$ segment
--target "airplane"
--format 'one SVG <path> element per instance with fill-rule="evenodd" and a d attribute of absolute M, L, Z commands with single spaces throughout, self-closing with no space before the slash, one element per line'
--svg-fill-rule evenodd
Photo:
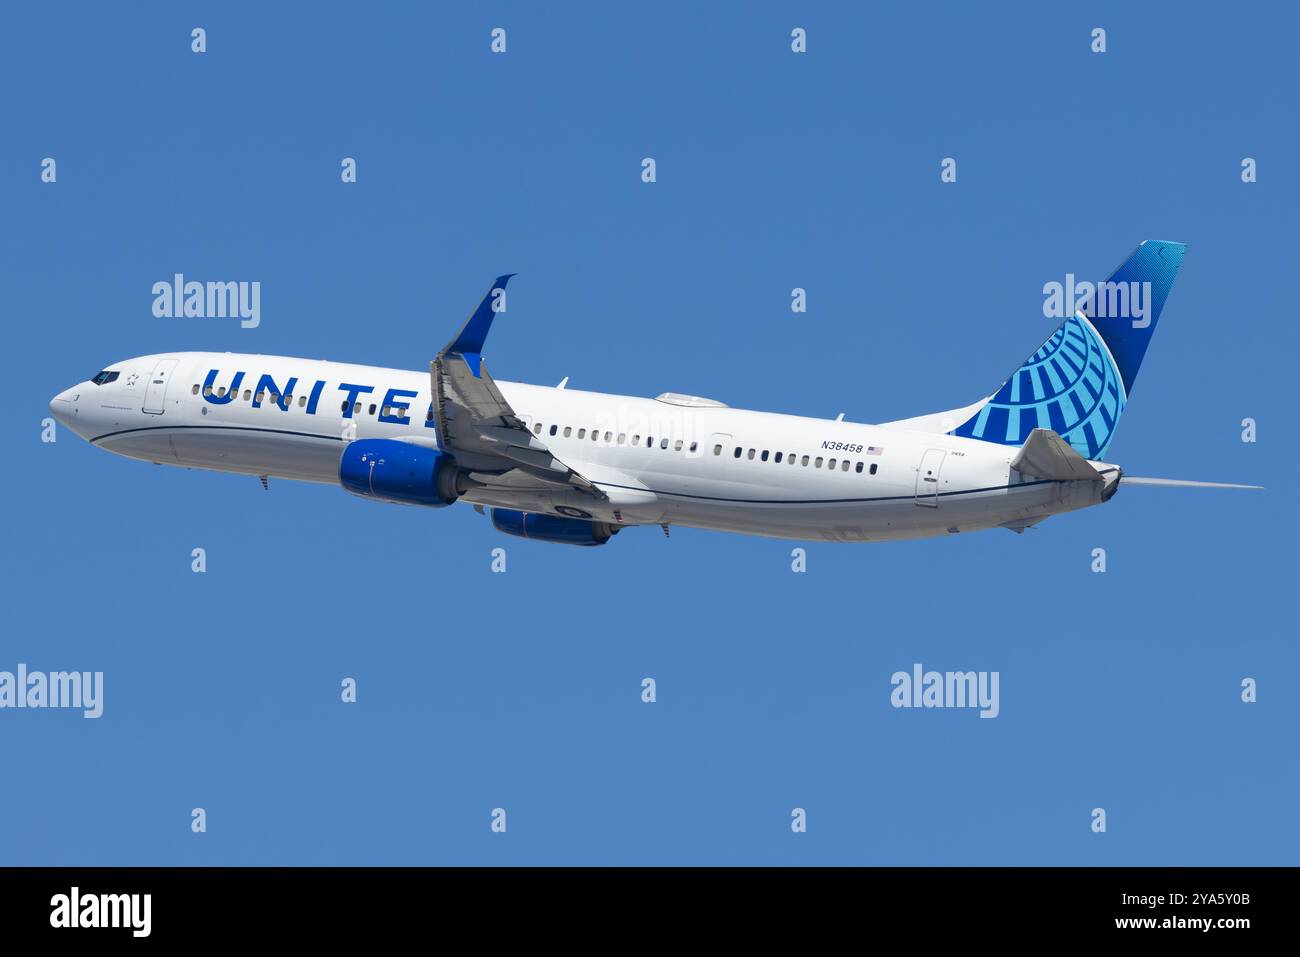
<path fill-rule="evenodd" d="M 925 538 L 1001 527 L 1020 534 L 1049 517 L 1108 502 L 1122 485 L 1246 488 L 1259 486 L 1136 477 L 1103 460 L 1186 249 L 1183 243 L 1147 240 L 1111 275 L 1108 288 L 1147 289 L 1147 307 L 1141 321 L 1111 316 L 1099 294 L 1085 300 L 995 392 L 964 408 L 872 425 L 732 408 L 710 398 L 666 392 L 652 399 L 527 384 L 494 380 L 482 352 L 512 274 L 499 276 L 458 334 L 422 372 L 275 356 L 196 352 L 154 354 L 118 362 L 52 398 L 49 409 L 58 421 L 94 446 L 145 462 L 242 474 L 339 485 L 362 499 L 435 508 L 468 501 L 502 533 L 548 542 L 595 547 L 630 526 L 680 526 L 786 539 L 870 542 Z"/>

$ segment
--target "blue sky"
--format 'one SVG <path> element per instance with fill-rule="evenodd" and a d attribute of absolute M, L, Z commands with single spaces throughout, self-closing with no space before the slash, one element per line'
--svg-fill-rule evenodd
<path fill-rule="evenodd" d="M 1296 86 L 1295 13 L 1113 4 L 983 6 L 394 4 L 314 6 L 150 4 L 7 8 L 0 34 L 0 76 L 9 90 L 0 173 L 8 394 L 2 669 L 103 670 L 104 717 L 52 711 L 0 711 L 2 864 L 1283 864 L 1300 851 L 1293 554 L 1296 526 L 1293 398 L 1296 126 L 1280 107 Z M 39 441 L 50 396 L 122 357 L 173 350 L 261 351 L 423 369 L 500 272 L 518 271 L 487 354 L 497 377 L 648 396 L 668 390 L 714 396 L 735 406 L 873 422 L 959 406 L 989 393 L 1049 334 L 1041 286 L 1068 273 L 1102 279 L 1144 238 L 1183 240 L 1190 248 L 1108 458 L 1136 474 L 1262 483 L 1264 494 L 1129 488 L 1104 507 L 1056 518 L 1022 536 L 991 532 L 931 542 L 855 546 L 771 541 L 692 531 L 629 530 L 601 550 L 506 540 L 466 506 L 427 512 L 362 502 L 334 488 L 159 468 L 108 455 L 64 431 L 53 445 Z M 1001 672 L 1001 715 L 890 708 L 890 676 L 915 664 Z M 151 285 L 180 271 L 193 278 L 262 282 L 262 324 L 153 317 Z M 509 572 L 491 574 L 490 550 L 506 546 Z M 808 573 L 791 574 L 790 550 L 808 548 Z M 342 157 L 357 158 L 358 183 L 340 183 Z M 507 53 L 489 53 L 489 31 L 507 29 Z M 790 313 L 794 286 L 808 289 L 808 313 Z M 358 680 L 358 703 L 339 702 L 344 676 Z M 793 27 L 808 29 L 808 53 L 790 52 Z M 1258 183 L 1241 183 L 1242 157 L 1258 160 Z M 192 27 L 207 28 L 208 52 L 190 52 Z M 958 160 L 957 183 L 939 182 L 943 157 Z M 193 547 L 207 549 L 208 573 L 190 573 Z M 1239 701 L 1245 676 L 1258 679 L 1259 702 Z M 190 833 L 193 807 L 207 809 L 208 833 Z M 489 832 L 492 808 L 508 811 L 507 833 Z M 793 807 L 807 809 L 808 833 L 790 832 Z M 1242 418 L 1258 420 L 1258 443 L 1241 442 Z M 1107 833 L 1090 832 L 1092 808 L 1107 809 Z M 1095 26 L 1107 29 L 1107 53 L 1089 52 Z M 57 159 L 57 183 L 39 182 L 45 156 Z M 658 702 L 640 702 L 644 676 L 658 681 Z M 640 182 L 644 156 L 657 159 L 657 183 Z M 1108 572 L 1089 571 L 1095 547 L 1107 549 Z"/>

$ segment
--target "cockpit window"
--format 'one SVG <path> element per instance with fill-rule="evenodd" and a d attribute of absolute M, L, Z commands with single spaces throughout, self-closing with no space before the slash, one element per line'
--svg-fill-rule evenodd
<path fill-rule="evenodd" d="M 97 385 L 103 385 L 118 380 L 120 372 L 116 371 L 101 371 L 90 380 Z"/>

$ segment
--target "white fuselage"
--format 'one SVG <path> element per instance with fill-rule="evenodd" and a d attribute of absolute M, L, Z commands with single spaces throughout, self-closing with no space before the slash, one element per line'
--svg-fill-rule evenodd
<path fill-rule="evenodd" d="M 537 512 L 580 510 L 601 521 L 619 524 L 671 524 L 783 538 L 878 542 L 1000 527 L 1021 529 L 1051 515 L 1099 503 L 1118 478 L 1118 468 L 1099 464 L 1105 483 L 1024 479 L 1010 466 L 1017 448 L 944 434 L 728 408 L 678 398 L 668 401 L 497 381 L 503 396 L 540 442 L 608 495 L 608 503 L 560 485 L 549 491 L 473 488 L 462 496 L 471 503 Z M 216 353 L 173 353 L 132 359 L 108 367 L 120 374 L 104 386 L 86 381 L 56 396 L 50 407 L 59 420 L 95 445 L 125 456 L 161 464 L 336 484 L 342 448 L 356 438 L 385 438 L 434 444 L 436 432 L 427 416 L 432 397 L 428 373 L 286 357 Z"/>

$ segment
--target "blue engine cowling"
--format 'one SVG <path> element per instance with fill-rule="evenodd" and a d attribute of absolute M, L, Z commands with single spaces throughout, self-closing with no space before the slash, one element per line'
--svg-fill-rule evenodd
<path fill-rule="evenodd" d="M 603 522 L 536 513 L 528 513 L 509 509 L 491 508 L 491 519 L 495 528 L 504 533 L 535 540 L 585 546 L 603 545 L 619 530 L 618 526 Z"/>
<path fill-rule="evenodd" d="M 406 442 L 382 439 L 360 439 L 350 442 L 344 449 L 339 466 L 339 481 L 346 490 L 358 496 L 382 501 L 431 507 L 442 507 L 452 504 L 464 489 L 458 487 L 458 469 L 447 455 L 437 450 Z"/>

